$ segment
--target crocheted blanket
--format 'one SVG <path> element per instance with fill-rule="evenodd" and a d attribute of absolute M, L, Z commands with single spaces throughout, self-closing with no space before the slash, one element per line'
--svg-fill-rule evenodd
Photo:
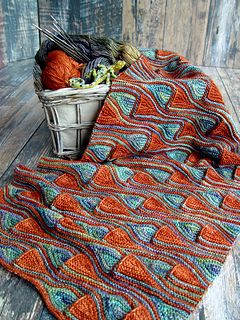
<path fill-rule="evenodd" d="M 105 319 L 110 320 L 187 319 L 202 297 L 209 285 L 218 274 L 233 243 L 240 231 L 240 138 L 223 103 L 222 97 L 213 81 L 198 68 L 189 64 L 186 59 L 171 52 L 156 51 L 156 57 L 151 50 L 144 55 L 114 81 L 100 113 L 87 148 L 80 161 L 42 158 L 36 172 L 20 165 L 16 170 L 12 183 L 2 189 L 0 195 L 0 262 L 4 267 L 29 281 L 37 287 L 50 311 L 59 319 Z"/>

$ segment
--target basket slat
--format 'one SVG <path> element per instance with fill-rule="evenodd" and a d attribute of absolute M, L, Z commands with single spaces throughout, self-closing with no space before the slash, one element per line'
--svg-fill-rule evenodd
<path fill-rule="evenodd" d="M 66 88 L 52 91 L 43 89 L 41 81 L 41 69 L 36 63 L 33 70 L 34 83 L 35 91 L 39 99 L 42 103 L 46 118 L 48 127 L 51 133 L 53 144 L 53 150 L 56 155 L 60 157 L 68 157 L 75 158 L 81 154 L 85 148 L 88 142 L 96 119 L 109 90 L 109 85 L 102 84 L 92 88 L 86 89 L 80 89 Z"/>

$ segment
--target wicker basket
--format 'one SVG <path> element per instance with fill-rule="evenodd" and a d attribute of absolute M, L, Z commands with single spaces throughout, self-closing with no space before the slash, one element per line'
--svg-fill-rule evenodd
<path fill-rule="evenodd" d="M 109 90 L 109 86 L 104 84 L 88 89 L 79 89 L 66 88 L 53 91 L 49 90 L 43 90 L 41 79 L 41 70 L 39 65 L 35 64 L 33 72 L 35 92 L 42 103 L 46 118 L 48 127 L 51 133 L 53 144 L 53 151 L 57 156 L 62 157 L 77 158 L 84 150 L 89 140 L 93 126 L 107 94 Z"/>

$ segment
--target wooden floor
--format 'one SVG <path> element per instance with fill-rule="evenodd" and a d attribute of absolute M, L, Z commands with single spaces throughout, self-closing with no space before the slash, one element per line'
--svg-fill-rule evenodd
<path fill-rule="evenodd" d="M 33 60 L 26 60 L 8 66 L 0 71 L 0 183 L 0 187 L 11 180 L 14 168 L 17 164 L 22 163 L 33 168 L 41 155 L 53 155 L 51 150 L 52 148 L 50 136 L 44 120 L 44 116 L 42 108 L 35 95 L 32 83 L 32 70 Z M 195 313 L 188 320 L 240 320 L 240 238 L 236 243 L 229 255 L 220 275 L 209 289 Z M 49 320 L 55 319 L 48 312 L 44 306 L 40 297 L 32 285 L 12 274 L 0 267 L 0 320 Z M 237 127 L 240 128 L 239 122 L 240 118 L 240 69 L 227 69 L 211 67 L 204 67 L 203 70 L 214 79 L 221 91 L 227 106 Z"/>

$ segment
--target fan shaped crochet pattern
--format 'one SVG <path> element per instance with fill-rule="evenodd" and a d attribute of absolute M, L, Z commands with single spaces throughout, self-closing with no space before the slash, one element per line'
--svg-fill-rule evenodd
<path fill-rule="evenodd" d="M 240 230 L 240 139 L 225 107 L 220 93 L 211 79 L 181 56 L 165 51 L 145 51 L 144 55 L 114 81 L 97 120 L 88 146 L 81 160 L 74 161 L 46 158 L 41 159 L 37 172 L 20 165 L 16 170 L 12 183 L 2 189 L 0 195 L 0 262 L 4 267 L 33 283 L 41 294 L 49 310 L 59 319 L 108 319 L 143 320 L 155 319 L 174 320 L 187 319 L 201 299 L 209 285 L 219 273 L 228 253 Z"/>

